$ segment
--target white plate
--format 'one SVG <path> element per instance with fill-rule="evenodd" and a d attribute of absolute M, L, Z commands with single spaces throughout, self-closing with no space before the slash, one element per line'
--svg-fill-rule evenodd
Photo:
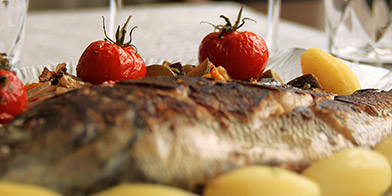
<path fill-rule="evenodd" d="M 281 77 L 284 82 L 286 82 L 292 79 L 301 75 L 300 56 L 306 50 L 302 48 L 290 48 L 284 49 L 271 54 L 267 67 L 267 69 L 271 69 L 277 73 Z M 361 83 L 362 88 L 375 88 L 385 90 L 390 90 L 392 87 L 392 74 L 389 70 L 384 68 L 346 62 L 357 76 Z M 14 70 L 23 83 L 30 83 L 38 81 L 38 77 L 42 71 L 45 66 L 50 70 L 55 70 L 56 65 L 46 65 L 44 66 L 35 66 L 16 68 Z M 75 75 L 75 70 L 76 66 L 75 63 L 66 62 L 67 66 L 68 73 Z M 153 60 L 146 60 L 146 65 L 157 64 L 161 64 L 163 60 Z M 186 62 L 183 60 L 178 60 L 177 62 L 189 64 L 197 64 L 197 62 Z"/>

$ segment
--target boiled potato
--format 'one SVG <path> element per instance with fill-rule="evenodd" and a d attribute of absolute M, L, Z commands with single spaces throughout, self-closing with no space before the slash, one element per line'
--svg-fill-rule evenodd
<path fill-rule="evenodd" d="M 122 184 L 109 189 L 99 193 L 92 195 L 95 196 L 196 196 L 195 194 L 176 188 L 162 185 L 150 184 Z"/>
<path fill-rule="evenodd" d="M 375 146 L 374 150 L 382 154 L 387 158 L 391 165 L 392 163 L 392 136 L 390 136 L 390 137 L 384 140 Z"/>
<path fill-rule="evenodd" d="M 322 87 L 326 90 L 335 93 L 339 95 L 348 95 L 353 93 L 361 88 L 360 83 L 358 79 L 349 67 L 344 63 L 323 50 L 315 48 L 311 48 L 304 52 L 301 57 L 301 65 L 303 74 L 307 74 L 311 73 L 317 77 Z"/>
<path fill-rule="evenodd" d="M 323 196 L 379 196 L 386 191 L 391 184 L 391 168 L 386 158 L 382 155 L 376 152 L 364 149 L 356 148 L 354 149 L 349 149 L 341 151 L 325 159 L 316 162 L 304 170 L 303 175 L 304 175 L 315 181 L 320 185 Z"/>
<path fill-rule="evenodd" d="M 299 174 L 279 168 L 263 166 L 249 166 L 226 173 L 210 181 L 207 185 L 204 192 L 204 196 L 320 196 L 320 189 L 316 183 Z"/>
<path fill-rule="evenodd" d="M 61 194 L 52 191 L 38 186 L 25 184 L 14 183 L 10 182 L 0 181 L 0 195 L 3 196 L 61 196 Z"/>

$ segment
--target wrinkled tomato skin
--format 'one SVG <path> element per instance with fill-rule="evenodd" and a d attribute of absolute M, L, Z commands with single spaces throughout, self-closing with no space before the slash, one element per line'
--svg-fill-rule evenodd
<path fill-rule="evenodd" d="M 235 32 L 226 33 L 219 39 L 220 32 L 214 32 L 207 35 L 202 41 L 199 48 L 199 54 L 198 59 L 200 63 L 207 58 L 216 66 L 223 66 L 232 78 L 238 80 L 247 80 L 253 78 L 258 78 L 264 71 L 268 61 L 269 53 L 266 43 L 261 37 L 251 32 L 243 32 L 233 31 Z"/>
<path fill-rule="evenodd" d="M 8 81 L 6 83 L 0 90 L 0 123 L 4 124 L 8 122 L 25 110 L 27 106 L 27 94 L 23 84 L 12 72 L 0 68 L 0 76 L 6 77 Z"/>
<path fill-rule="evenodd" d="M 85 50 L 81 56 L 78 63 L 76 68 L 77 76 L 84 81 L 89 82 L 93 84 L 101 84 L 106 81 L 113 80 L 111 81 L 127 80 L 136 79 L 144 77 L 146 73 L 146 67 L 144 62 L 140 55 L 136 53 L 135 49 L 131 46 L 124 48 L 114 44 L 104 41 L 97 41 L 90 44 Z"/>

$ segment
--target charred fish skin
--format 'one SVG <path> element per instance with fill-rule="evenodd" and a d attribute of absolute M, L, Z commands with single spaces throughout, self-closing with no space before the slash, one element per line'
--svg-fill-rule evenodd
<path fill-rule="evenodd" d="M 204 185 L 207 180 L 215 176 L 238 167 L 253 164 L 273 165 L 300 171 L 312 162 L 328 156 L 342 149 L 358 146 L 371 147 L 385 137 L 391 134 L 391 103 L 385 100 L 380 107 L 379 99 L 391 100 L 391 91 L 382 92 L 366 91 L 347 97 L 336 97 L 326 94 L 284 87 L 278 87 L 236 82 L 225 82 L 197 77 L 184 77 L 154 77 L 131 81 L 124 81 L 113 87 L 94 86 L 72 91 L 60 96 L 45 100 L 0 129 L 0 147 L 10 149 L 4 153 L 0 153 L 0 180 L 6 180 L 38 184 L 55 190 L 67 195 L 82 195 L 91 193 L 120 182 L 127 181 L 150 182 L 166 184 L 192 190 Z M 356 131 L 359 125 L 365 125 L 366 129 Z M 372 131 L 378 124 L 384 124 L 376 131 Z M 378 121 L 374 126 L 369 121 Z M 371 131 L 370 137 L 363 134 Z"/>
<path fill-rule="evenodd" d="M 17 119 L 11 124 L 1 130 L 0 146 L 6 146 L 10 149 L 8 153 L 0 155 L 1 169 L 0 178 L 4 180 L 37 184 L 48 187 L 68 195 L 81 195 L 96 186 L 113 184 L 115 178 L 120 175 L 125 168 L 120 166 L 130 155 L 121 152 L 131 147 L 138 130 L 143 127 L 141 118 L 131 105 L 115 96 L 125 92 L 109 89 L 114 96 L 105 96 L 107 88 L 102 88 L 99 97 L 94 90 L 86 88 L 80 91 L 71 92 L 66 95 L 47 100 Z M 86 103 L 80 100 L 88 100 Z"/>
<path fill-rule="evenodd" d="M 326 104 L 328 109 L 336 111 L 327 121 L 331 122 L 332 117 L 335 124 L 336 130 L 343 134 L 354 143 L 363 147 L 372 148 L 383 139 L 392 134 L 392 124 L 390 123 L 392 118 L 392 98 L 392 90 L 386 91 L 381 91 L 373 89 L 369 89 L 367 90 L 360 90 L 349 96 L 339 96 L 335 97 L 336 102 L 333 104 Z"/>

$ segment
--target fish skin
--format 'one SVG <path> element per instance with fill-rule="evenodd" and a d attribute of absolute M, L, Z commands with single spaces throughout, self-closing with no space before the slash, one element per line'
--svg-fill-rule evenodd
<path fill-rule="evenodd" d="M 381 91 L 373 89 L 368 89 L 366 90 L 360 90 L 349 96 L 336 96 L 334 100 L 328 100 L 316 103 L 313 107 L 314 112 L 318 114 L 318 117 L 322 119 L 326 122 L 334 125 L 335 130 L 344 135 L 348 139 L 355 144 L 363 147 L 372 148 L 380 141 L 390 135 L 392 131 L 392 124 L 390 123 L 392 111 L 392 98 L 391 100 L 392 90 L 388 91 Z M 327 111 L 334 111 L 333 113 L 325 112 Z"/>
<path fill-rule="evenodd" d="M 357 146 L 370 148 L 392 133 L 391 104 L 392 91 L 363 90 L 350 96 L 341 97 L 326 93 L 302 90 L 293 88 L 236 82 L 226 82 L 196 77 L 152 77 L 133 81 L 123 81 L 112 87 L 94 86 L 72 91 L 43 101 L 0 129 L 0 180 L 37 184 L 57 191 L 66 195 L 86 195 L 124 181 L 150 182 L 171 185 L 197 192 L 211 178 L 224 172 L 247 165 L 259 164 L 283 167 L 296 171 L 300 171 L 313 162 L 326 157 L 340 150 Z"/>

